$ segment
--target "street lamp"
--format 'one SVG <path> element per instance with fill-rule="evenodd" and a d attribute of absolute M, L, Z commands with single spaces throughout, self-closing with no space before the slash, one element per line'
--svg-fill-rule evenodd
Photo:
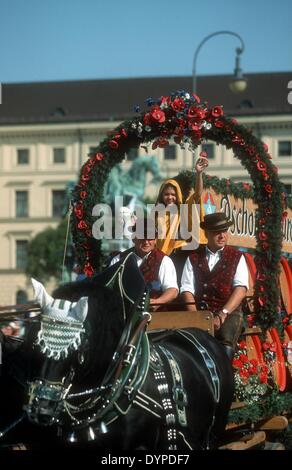
<path fill-rule="evenodd" d="M 245 90 L 247 85 L 247 81 L 244 77 L 242 73 L 242 69 L 240 67 L 240 57 L 244 49 L 244 43 L 242 39 L 238 34 L 231 31 L 227 31 L 223 30 L 224 31 L 218 31 L 211 34 L 207 36 L 201 41 L 196 50 L 194 54 L 192 74 L 193 84 L 192 88 L 194 93 L 197 93 L 197 86 L 196 65 L 198 54 L 204 44 L 210 39 L 215 36 L 225 34 L 231 35 L 237 37 L 241 43 L 240 47 L 236 48 L 236 53 L 234 74 L 232 80 L 229 85 L 230 88 L 233 93 L 240 93 Z"/>

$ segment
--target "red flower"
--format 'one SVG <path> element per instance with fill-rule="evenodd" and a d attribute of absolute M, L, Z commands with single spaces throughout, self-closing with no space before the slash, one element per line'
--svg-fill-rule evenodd
<path fill-rule="evenodd" d="M 88 227 L 87 223 L 83 220 L 81 220 L 78 224 L 78 226 L 77 224 L 78 229 L 82 230 L 86 230 Z"/>
<path fill-rule="evenodd" d="M 255 147 L 253 146 L 248 146 L 246 150 L 247 153 L 251 156 L 253 156 L 255 153 Z"/>
<path fill-rule="evenodd" d="M 242 363 L 246 363 L 249 362 L 248 357 L 244 354 L 240 354 L 239 359 Z"/>
<path fill-rule="evenodd" d="M 192 140 L 196 145 L 198 141 L 202 138 L 202 134 L 201 130 L 197 130 L 199 131 L 192 131 Z"/>
<path fill-rule="evenodd" d="M 147 126 L 151 126 L 152 122 L 151 118 L 150 113 L 146 113 L 144 116 L 143 121 L 146 127 Z"/>
<path fill-rule="evenodd" d="M 87 192 L 85 191 L 81 191 L 80 194 L 81 199 L 85 199 L 87 195 Z"/>
<path fill-rule="evenodd" d="M 85 165 L 83 169 L 83 173 L 87 174 L 90 173 L 90 172 L 92 168 L 92 166 L 88 164 L 86 165 Z"/>
<path fill-rule="evenodd" d="M 127 132 L 123 127 L 121 130 L 121 135 L 125 138 L 129 137 L 128 136 Z"/>
<path fill-rule="evenodd" d="M 242 349 L 246 349 L 246 342 L 243 340 L 242 339 L 239 343 L 239 348 Z"/>
<path fill-rule="evenodd" d="M 90 180 L 90 176 L 88 175 L 82 174 L 81 176 L 81 180 L 85 182 Z"/>
<path fill-rule="evenodd" d="M 261 365 L 261 372 L 265 373 L 266 374 L 267 374 L 269 369 L 268 370 L 268 366 L 264 363 L 262 364 Z"/>
<path fill-rule="evenodd" d="M 240 377 L 246 379 L 249 377 L 249 374 L 247 370 L 243 369 L 239 372 Z"/>
<path fill-rule="evenodd" d="M 200 130 L 200 123 L 201 125 L 200 121 L 193 118 L 189 120 L 189 129 L 190 129 L 195 132 Z"/>
<path fill-rule="evenodd" d="M 86 276 L 90 277 L 94 275 L 94 270 L 92 266 L 89 262 L 86 262 L 84 267 L 83 271 Z"/>
<path fill-rule="evenodd" d="M 273 190 L 273 189 L 271 184 L 265 184 L 264 187 L 265 191 L 271 194 Z"/>
<path fill-rule="evenodd" d="M 265 306 L 267 299 L 267 297 L 265 296 L 260 297 L 258 299 L 258 303 L 259 303 L 261 307 Z"/>
<path fill-rule="evenodd" d="M 257 368 L 253 366 L 250 366 L 248 369 L 249 374 L 251 375 L 255 375 L 257 372 Z"/>
<path fill-rule="evenodd" d="M 83 217 L 84 212 L 83 211 L 83 205 L 82 203 L 78 203 L 78 205 L 77 203 L 74 209 L 74 212 L 77 218 L 82 219 Z"/>
<path fill-rule="evenodd" d="M 264 240 L 261 244 L 261 246 L 263 250 L 267 250 L 269 247 L 269 243 L 265 241 Z"/>
<path fill-rule="evenodd" d="M 268 236 L 266 232 L 262 231 L 260 231 L 259 234 L 259 238 L 262 242 L 263 241 L 268 239 Z"/>
<path fill-rule="evenodd" d="M 263 383 L 267 383 L 268 381 L 268 379 L 267 374 L 261 373 L 260 372 L 259 379 L 260 377 L 260 382 Z"/>
<path fill-rule="evenodd" d="M 185 103 L 183 99 L 181 98 L 175 98 L 171 104 L 172 109 L 177 112 L 182 111 L 185 107 Z"/>
<path fill-rule="evenodd" d="M 257 166 L 258 170 L 264 172 L 266 171 L 267 167 L 267 166 L 264 162 L 260 161 L 258 161 Z"/>
<path fill-rule="evenodd" d="M 263 147 L 265 152 L 268 152 L 269 149 L 267 144 L 263 143 Z"/>
<path fill-rule="evenodd" d="M 96 153 L 95 158 L 97 161 L 100 161 L 104 159 L 104 155 L 101 153 Z"/>
<path fill-rule="evenodd" d="M 258 366 L 258 361 L 255 359 L 251 359 L 250 362 L 254 367 Z"/>
<path fill-rule="evenodd" d="M 174 135 L 179 136 L 181 136 L 182 137 L 184 133 L 184 131 L 182 127 L 176 127 L 174 130 Z"/>
<path fill-rule="evenodd" d="M 263 273 L 258 273 L 257 275 L 257 279 L 261 281 L 265 281 L 266 279 L 266 275 Z"/>
<path fill-rule="evenodd" d="M 165 121 L 165 114 L 159 107 L 155 107 L 151 112 L 150 114 L 153 121 L 160 123 L 166 122 Z"/>
<path fill-rule="evenodd" d="M 211 111 L 212 116 L 216 118 L 222 116 L 223 114 L 223 110 L 221 106 L 214 106 Z"/>
<path fill-rule="evenodd" d="M 109 143 L 110 148 L 115 149 L 117 149 L 119 145 L 118 144 L 116 141 L 117 140 L 110 140 Z"/>
<path fill-rule="evenodd" d="M 161 99 L 160 107 L 162 105 L 169 105 L 170 101 L 170 97 L 166 96 L 168 97 L 162 96 Z"/>
<path fill-rule="evenodd" d="M 188 117 L 190 118 L 194 118 L 203 119 L 206 115 L 206 111 L 203 109 L 193 105 L 189 107 L 188 113 Z"/>
<path fill-rule="evenodd" d="M 269 176 L 267 172 L 263 171 L 262 174 L 263 178 L 267 181 L 269 178 Z"/>
<path fill-rule="evenodd" d="M 262 345 L 264 351 L 268 351 L 270 349 L 271 343 L 269 341 L 265 341 Z"/>
<path fill-rule="evenodd" d="M 250 190 L 250 184 L 249 184 L 245 182 L 243 184 L 244 189 L 249 190 Z"/>
<path fill-rule="evenodd" d="M 266 215 L 270 215 L 272 211 L 270 207 L 266 207 L 268 208 L 265 208 L 265 213 Z"/>
<path fill-rule="evenodd" d="M 219 128 L 223 128 L 224 124 L 223 121 L 218 120 L 216 121 L 215 122 L 215 127 Z"/>
<path fill-rule="evenodd" d="M 233 359 L 233 360 L 232 364 L 234 368 L 242 369 L 243 365 L 243 363 L 238 359 Z"/>

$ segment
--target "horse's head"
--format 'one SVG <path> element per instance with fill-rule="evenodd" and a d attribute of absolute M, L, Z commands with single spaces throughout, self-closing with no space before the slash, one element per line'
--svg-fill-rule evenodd
<path fill-rule="evenodd" d="M 40 327 L 36 342 L 43 361 L 37 376 L 29 383 L 28 402 L 25 408 L 30 420 L 40 425 L 51 425 L 56 423 L 64 406 L 64 401 L 71 387 L 77 364 L 84 360 L 81 344 L 81 337 L 84 332 L 84 323 L 88 310 L 88 301 L 87 297 L 80 298 L 78 302 L 54 299 L 46 291 L 43 285 L 32 279 L 36 299 L 41 307 Z"/>

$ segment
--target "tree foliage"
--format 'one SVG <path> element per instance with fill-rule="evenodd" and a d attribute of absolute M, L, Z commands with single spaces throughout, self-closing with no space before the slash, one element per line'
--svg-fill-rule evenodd
<path fill-rule="evenodd" d="M 49 227 L 47 228 L 35 236 L 30 242 L 28 246 L 28 255 L 27 260 L 26 273 L 29 277 L 33 277 L 43 282 L 48 281 L 51 276 L 59 279 L 61 278 L 63 257 L 66 237 L 67 221 L 63 220 L 56 229 Z"/>

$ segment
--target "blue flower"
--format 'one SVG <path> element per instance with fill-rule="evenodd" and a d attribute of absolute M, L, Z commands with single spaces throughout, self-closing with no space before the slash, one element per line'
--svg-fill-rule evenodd
<path fill-rule="evenodd" d="M 152 97 L 150 97 L 146 99 L 146 102 L 148 106 L 152 106 L 155 102 Z"/>
<path fill-rule="evenodd" d="M 135 112 L 139 113 L 140 111 L 140 106 L 139 105 L 135 105 L 134 110 Z"/>

